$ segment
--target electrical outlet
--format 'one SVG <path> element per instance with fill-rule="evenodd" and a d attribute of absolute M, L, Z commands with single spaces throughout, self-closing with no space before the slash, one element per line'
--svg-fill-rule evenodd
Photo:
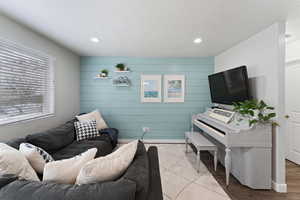
<path fill-rule="evenodd" d="M 146 133 L 150 131 L 150 128 L 148 127 L 143 127 L 142 129 L 144 133 Z"/>

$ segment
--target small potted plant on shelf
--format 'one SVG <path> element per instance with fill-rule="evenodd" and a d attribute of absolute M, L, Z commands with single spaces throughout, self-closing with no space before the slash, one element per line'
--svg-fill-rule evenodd
<path fill-rule="evenodd" d="M 100 76 L 101 77 L 103 78 L 108 77 L 109 71 L 105 69 L 103 69 L 102 71 L 101 69 Z"/>
<path fill-rule="evenodd" d="M 117 71 L 128 71 L 129 67 L 128 69 L 125 65 L 126 64 L 120 63 L 115 66 L 117 69 Z"/>
<path fill-rule="evenodd" d="M 236 120 L 240 121 L 244 118 L 248 119 L 249 125 L 251 127 L 255 126 L 259 124 L 271 124 L 277 126 L 278 126 L 278 123 L 272 120 L 275 116 L 276 118 L 276 113 L 273 112 L 274 108 L 268 105 L 262 100 L 261 101 L 255 100 L 245 100 L 247 101 L 236 103 L 234 103 L 234 109 L 238 114 L 242 116 L 243 117 L 238 119 Z"/>

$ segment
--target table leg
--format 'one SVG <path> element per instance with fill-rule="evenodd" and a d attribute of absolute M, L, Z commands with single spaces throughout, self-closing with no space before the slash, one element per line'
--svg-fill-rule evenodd
<path fill-rule="evenodd" d="M 214 152 L 214 168 L 216 172 L 217 170 L 217 166 L 218 160 L 217 153 L 218 155 L 218 151 L 217 148 Z"/>
<path fill-rule="evenodd" d="M 231 150 L 230 148 L 226 148 L 225 153 L 226 151 L 225 160 L 226 176 L 226 185 L 228 186 L 229 184 L 229 180 L 231 168 Z"/>
<path fill-rule="evenodd" d="M 197 150 L 197 163 L 198 169 L 197 171 L 199 174 L 200 170 L 200 150 Z"/>
<path fill-rule="evenodd" d="M 185 141 L 185 145 L 186 149 L 185 152 L 188 153 L 188 138 L 186 136 Z"/>

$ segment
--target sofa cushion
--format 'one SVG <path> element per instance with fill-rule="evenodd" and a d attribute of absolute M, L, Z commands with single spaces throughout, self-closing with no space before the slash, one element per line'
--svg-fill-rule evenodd
<path fill-rule="evenodd" d="M 13 174 L 19 177 L 28 180 L 40 181 L 36 173 L 29 163 L 25 156 L 20 152 L 14 148 L 4 143 L 0 143 L 0 173 L 3 174 Z"/>
<path fill-rule="evenodd" d="M 83 114 L 75 117 L 81 122 L 83 122 L 92 120 L 96 120 L 97 128 L 99 130 L 101 130 L 109 127 L 107 125 L 106 123 L 102 117 L 101 113 L 97 110 L 94 111 L 86 114 Z"/>
<path fill-rule="evenodd" d="M 134 158 L 137 148 L 138 140 L 131 142 L 122 146 L 112 153 L 106 156 L 97 158 L 92 160 L 88 162 L 82 167 L 76 180 L 76 184 L 86 184 L 98 182 L 103 181 L 111 181 L 115 180 L 121 176 L 127 169 L 131 163 Z"/>
<path fill-rule="evenodd" d="M 143 143 L 139 141 L 135 157 L 131 164 L 123 176 L 123 178 L 125 178 L 133 181 L 136 182 L 136 200 L 146 200 L 148 195 L 150 175 L 149 172 L 150 171 L 149 166 L 149 161 L 148 154 Z"/>
<path fill-rule="evenodd" d="M 12 174 L 1 174 L 0 177 L 0 189 L 10 183 L 18 179 L 18 177 L 16 175 Z"/>
<path fill-rule="evenodd" d="M 18 150 L 21 143 L 22 143 L 26 142 L 25 138 L 15 138 L 17 139 L 13 139 L 6 142 L 5 143 L 10 146 Z"/>
<path fill-rule="evenodd" d="M 78 141 L 85 140 L 90 138 L 94 138 L 95 137 L 100 136 L 100 134 L 96 126 L 96 120 L 92 120 L 90 121 L 86 121 L 82 122 L 78 121 L 79 122 L 74 122 L 75 129 L 76 133 L 76 140 Z"/>
<path fill-rule="evenodd" d="M 57 151 L 57 150 L 61 149 L 70 144 L 75 140 L 75 135 L 74 120 L 72 120 L 68 122 L 55 128 L 39 133 L 32 134 L 27 136 L 26 139 L 27 142 L 39 147 L 49 152 Z"/>
<path fill-rule="evenodd" d="M 0 199 L 3 200 L 54 200 L 122 200 L 135 200 L 135 192 L 136 186 L 134 182 L 124 179 L 122 179 L 115 182 L 109 182 L 81 185 L 59 184 L 51 182 L 42 182 L 24 181 L 20 180 L 14 181 L 0 189 Z"/>
<path fill-rule="evenodd" d="M 44 181 L 54 181 L 58 183 L 74 184 L 80 170 L 86 163 L 94 158 L 96 154 L 97 150 L 96 148 L 92 148 L 72 158 L 55 161 L 46 164 L 44 169 L 43 180 Z"/>
<path fill-rule="evenodd" d="M 103 130 L 99 131 L 101 135 L 106 134 L 104 135 L 108 135 L 111 140 L 111 143 L 114 149 L 117 146 L 118 142 L 118 133 L 119 133 L 118 129 L 112 128 L 107 128 L 105 129 L 101 129 Z"/>
<path fill-rule="evenodd" d="M 52 157 L 56 160 L 58 160 L 70 158 L 75 156 L 89 149 L 93 148 L 97 148 L 97 153 L 95 157 L 104 156 L 112 152 L 112 146 L 109 138 L 107 135 L 103 135 L 92 139 L 79 141 L 75 141 L 69 145 L 62 149 L 52 154 Z"/>
<path fill-rule="evenodd" d="M 46 163 L 54 161 L 54 160 L 51 155 L 41 148 L 35 146 L 29 143 L 21 143 L 19 149 L 19 150 L 27 159 L 33 168 L 37 173 L 42 174 Z"/>

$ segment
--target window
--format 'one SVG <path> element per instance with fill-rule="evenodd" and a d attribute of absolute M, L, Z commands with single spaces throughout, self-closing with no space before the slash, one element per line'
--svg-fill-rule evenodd
<path fill-rule="evenodd" d="M 54 77 L 53 60 L 48 56 L 46 56 L 31 49 L 0 39 L 0 124 L 4 124 L 37 118 L 48 116 L 54 114 Z"/>

